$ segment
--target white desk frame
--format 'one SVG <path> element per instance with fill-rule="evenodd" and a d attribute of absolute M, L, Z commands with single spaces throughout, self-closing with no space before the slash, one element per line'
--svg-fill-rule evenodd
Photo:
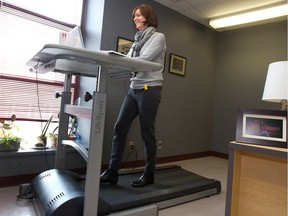
<path fill-rule="evenodd" d="M 104 131 L 106 111 L 106 84 L 107 76 L 122 75 L 124 71 L 132 72 L 158 70 L 162 68 L 161 64 L 154 63 L 128 57 L 105 51 L 93 51 L 85 49 L 53 44 L 46 44 L 33 58 L 26 63 L 27 66 L 31 67 L 31 71 L 36 71 L 40 73 L 53 72 L 65 73 L 65 82 L 63 91 L 61 97 L 61 105 L 59 119 L 59 126 L 58 143 L 56 151 L 55 168 L 65 169 L 65 152 L 64 145 L 72 145 L 82 156 L 87 162 L 84 205 L 84 211 L 83 216 L 97 215 L 98 209 L 98 203 L 102 155 L 104 136 Z M 70 105 L 71 97 L 71 87 L 72 75 L 96 77 L 96 89 L 93 93 L 93 102 L 92 109 L 81 107 L 75 107 Z M 89 145 L 89 151 L 84 147 L 76 142 L 66 140 L 68 132 L 69 114 L 79 117 L 91 118 Z M 108 69 L 119 70 L 109 73 Z"/>

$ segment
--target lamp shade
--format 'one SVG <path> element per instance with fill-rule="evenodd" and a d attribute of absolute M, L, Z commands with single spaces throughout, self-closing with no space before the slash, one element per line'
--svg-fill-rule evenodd
<path fill-rule="evenodd" d="M 287 87 L 288 82 L 287 79 L 288 79 L 287 72 L 288 61 L 280 61 L 272 63 L 268 66 L 268 70 L 262 100 L 266 101 L 275 102 L 279 102 L 284 99 L 288 100 L 286 99 L 288 98 Z"/>

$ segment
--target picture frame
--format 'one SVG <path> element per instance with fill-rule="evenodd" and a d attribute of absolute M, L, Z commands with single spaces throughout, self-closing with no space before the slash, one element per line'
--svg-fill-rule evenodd
<path fill-rule="evenodd" d="M 172 73 L 183 76 L 185 76 L 186 72 L 187 58 L 182 56 L 171 53 L 170 52 L 170 57 L 169 72 Z"/>
<path fill-rule="evenodd" d="M 237 119 L 236 142 L 243 142 L 252 144 L 256 144 L 275 147 L 287 148 L 287 116 L 286 111 L 274 110 L 249 109 L 248 109 L 238 109 L 237 115 Z"/>
<path fill-rule="evenodd" d="M 125 55 L 127 55 L 134 41 L 126 38 L 120 37 L 118 37 L 117 40 L 117 49 L 116 47 L 117 52 L 121 53 Z"/>

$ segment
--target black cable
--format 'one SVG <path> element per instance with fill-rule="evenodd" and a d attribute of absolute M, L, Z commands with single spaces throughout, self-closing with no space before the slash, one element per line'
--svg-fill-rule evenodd
<path fill-rule="evenodd" d="M 43 128 L 42 121 L 42 114 L 40 106 L 40 98 L 39 91 L 38 76 L 38 70 L 35 71 L 36 77 L 36 86 L 37 100 L 37 104 L 38 108 L 37 106 L 39 112 L 40 118 L 41 128 L 41 132 L 42 130 L 42 126 Z M 39 65 L 39 62 L 38 63 Z"/>
<path fill-rule="evenodd" d="M 33 199 L 33 194 L 31 193 L 26 193 L 28 194 L 18 195 L 17 194 L 17 198 L 20 199 Z"/>
<path fill-rule="evenodd" d="M 38 72 L 37 68 L 35 72 L 36 76 L 36 86 L 37 100 L 37 104 L 40 117 L 41 128 L 41 132 L 43 130 L 42 117 L 42 115 L 40 103 L 39 85 L 38 80 Z M 50 169 L 49 166 L 47 155 L 46 146 L 43 147 L 46 149 L 44 149 L 45 157 L 45 161 L 48 169 Z M 47 139 L 46 141 L 46 145 L 47 145 Z M 39 62 L 38 63 L 39 65 Z M 45 140 L 45 137 L 44 138 Z"/>
<path fill-rule="evenodd" d="M 131 167 L 132 171 L 133 170 L 137 167 L 138 155 L 136 146 L 134 146 L 130 151 L 126 157 L 125 162 L 127 162 L 130 156 L 135 152 L 135 162 L 134 166 Z"/>
<path fill-rule="evenodd" d="M 49 166 L 49 164 L 47 154 L 47 148 L 44 149 L 45 155 L 45 160 L 47 167 L 48 171 L 50 169 Z M 47 144 L 46 143 L 46 145 L 47 145 Z"/>
<path fill-rule="evenodd" d="M 135 169 L 137 166 L 138 157 L 137 150 L 136 146 L 134 147 L 135 149 L 135 164 L 133 169 Z"/>
<path fill-rule="evenodd" d="M 31 184 L 29 184 L 29 185 L 26 189 L 23 194 L 21 194 L 17 195 L 17 198 L 20 199 L 33 199 L 33 195 L 30 190 L 31 188 Z"/>
<path fill-rule="evenodd" d="M 128 155 L 126 157 L 125 162 L 127 162 L 130 156 L 133 154 L 135 147 L 133 149 L 129 151 Z"/>

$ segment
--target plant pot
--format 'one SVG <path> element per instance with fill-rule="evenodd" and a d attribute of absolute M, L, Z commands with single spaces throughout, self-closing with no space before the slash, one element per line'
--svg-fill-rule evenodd
<path fill-rule="evenodd" d="M 41 146 L 46 147 L 47 141 L 47 137 L 38 136 L 37 139 L 37 144 L 39 145 L 43 145 Z"/>
<path fill-rule="evenodd" d="M 57 146 L 57 137 L 50 137 L 50 144 L 52 148 L 56 148 Z"/>
<path fill-rule="evenodd" d="M 19 142 L 11 141 L 13 142 L 9 142 L 9 146 L 2 144 L 0 144 L 0 152 L 5 152 L 14 151 L 18 151 L 20 148 L 20 142 Z"/>

